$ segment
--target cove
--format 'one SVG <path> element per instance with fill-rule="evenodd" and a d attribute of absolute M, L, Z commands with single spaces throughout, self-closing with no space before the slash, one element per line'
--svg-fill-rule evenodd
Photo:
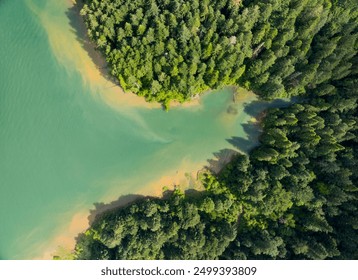
<path fill-rule="evenodd" d="M 251 124 L 252 118 L 271 104 L 263 102 L 255 102 L 256 98 L 253 94 L 240 89 L 238 102 L 233 103 L 233 89 L 228 88 L 204 95 L 198 103 L 191 106 L 176 106 L 166 113 L 158 106 L 145 104 L 140 98 L 122 92 L 99 74 L 92 60 L 82 48 L 70 17 L 71 3 L 67 1 L 46 0 L 0 1 L 0 54 L 2 59 L 0 69 L 0 259 L 17 259 L 48 258 L 58 245 L 64 246 L 86 227 L 86 218 L 94 202 L 110 202 L 122 195 L 131 193 L 160 194 L 163 186 L 179 183 L 185 174 L 195 171 L 208 164 L 208 160 L 214 158 L 214 154 L 224 149 L 235 149 L 245 152 L 258 143 L 259 128 Z"/>

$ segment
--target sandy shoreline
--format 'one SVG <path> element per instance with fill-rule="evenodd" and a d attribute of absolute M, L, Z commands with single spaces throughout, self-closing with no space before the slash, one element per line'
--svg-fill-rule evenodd
<path fill-rule="evenodd" d="M 146 108 L 150 109 L 157 108 L 162 108 L 162 104 L 155 102 L 147 102 L 144 98 L 132 93 L 123 91 L 118 82 L 109 72 L 107 63 L 100 51 L 96 50 L 95 45 L 87 36 L 87 29 L 83 20 L 79 13 L 82 5 L 81 1 L 69 0 L 55 2 L 49 1 L 44 11 L 31 2 L 28 4 L 30 8 L 39 18 L 46 30 L 52 50 L 58 62 L 64 66 L 70 74 L 75 70 L 80 74 L 85 85 L 89 86 L 96 95 L 95 97 L 99 97 L 109 106 L 115 109 L 118 109 L 124 106 Z M 180 107 L 200 106 L 200 98 L 194 98 L 193 100 L 182 103 L 175 101 L 170 101 L 170 107 Z M 59 9 L 65 9 L 66 13 L 61 16 L 51 16 L 51 11 L 56 11 Z"/>
<path fill-rule="evenodd" d="M 215 173 L 219 172 L 232 157 L 237 152 L 233 151 L 218 155 L 208 163 L 202 162 L 193 163 L 189 161 L 183 160 L 179 166 L 175 169 L 165 172 L 166 175 L 155 179 L 147 184 L 137 192 L 129 193 L 122 193 L 118 195 L 119 186 L 115 186 L 101 199 L 95 205 L 89 206 L 84 205 L 82 209 L 78 209 L 74 214 L 64 217 L 65 222 L 58 221 L 62 226 L 57 230 L 58 234 L 45 244 L 39 245 L 39 254 L 34 257 L 34 259 L 47 260 L 55 258 L 66 259 L 73 259 L 72 255 L 76 242 L 76 237 L 88 229 L 95 216 L 109 210 L 126 206 L 138 199 L 146 197 L 154 197 L 161 198 L 165 190 L 174 190 L 176 187 L 183 191 L 190 189 L 198 191 L 203 191 L 204 189 L 198 177 L 202 171 L 209 169 Z"/>
<path fill-rule="evenodd" d="M 139 191 L 132 193 L 123 193 L 118 199 L 118 195 L 109 194 L 99 200 L 98 206 L 89 208 L 85 206 L 85 208 L 78 211 L 70 217 L 64 219 L 67 221 L 57 230 L 58 234 L 45 244 L 39 245 L 41 253 L 34 257 L 34 259 L 47 260 L 55 258 L 66 259 L 72 259 L 72 255 L 76 242 L 76 237 L 88 229 L 95 216 L 109 210 L 125 206 L 140 198 L 147 197 L 156 197 L 161 198 L 164 190 L 173 190 L 177 187 L 183 191 L 189 189 L 193 189 L 199 191 L 203 190 L 203 189 L 197 177 L 205 164 L 199 163 L 195 164 L 186 162 L 184 161 L 178 168 L 167 173 L 167 175 L 159 178 L 149 183 Z"/>
<path fill-rule="evenodd" d="M 80 74 L 84 84 L 90 87 L 92 92 L 106 104 L 115 109 L 122 109 L 126 107 L 161 108 L 160 103 L 149 103 L 143 98 L 131 93 L 125 93 L 109 75 L 104 57 L 97 51 L 87 37 L 84 24 L 78 13 L 80 7 L 73 0 L 57 1 L 49 1 L 44 11 L 31 2 L 30 7 L 39 18 L 46 30 L 53 53 L 59 63 L 66 68 L 67 72 L 72 75 L 74 71 Z M 203 189 L 197 181 L 197 174 L 208 164 L 204 162 L 196 163 L 183 161 L 176 169 L 163 173 L 167 174 L 148 183 L 139 191 L 130 196 L 126 193 L 121 194 L 124 199 L 119 199 L 117 203 L 110 203 L 118 197 L 118 186 L 113 188 L 115 193 L 110 193 L 98 200 L 110 206 L 100 208 L 104 211 L 109 209 L 123 206 L 133 201 L 135 195 L 161 197 L 163 192 L 163 186 L 171 190 L 178 186 L 184 190 L 191 186 L 198 191 Z M 93 205 L 82 205 L 82 207 L 77 206 L 72 213 L 67 213 L 58 223 L 62 225 L 55 231 L 59 233 L 44 244 L 39 244 L 36 251 L 40 252 L 34 259 L 51 259 L 55 256 L 65 259 L 70 258 L 76 242 L 75 238 L 89 227 L 89 223 L 93 216 L 93 211 L 99 213 L 97 209 L 93 209 Z M 231 158 L 233 153 L 228 153 L 223 156 L 223 161 L 213 159 L 211 168 L 217 173 Z M 197 98 L 183 104 L 174 101 L 169 105 L 173 107 L 178 106 L 188 107 L 201 105 L 201 98 Z M 68 13 L 55 17 L 50 16 L 52 11 L 65 8 Z M 242 102 L 250 99 L 248 95 L 244 94 L 236 96 L 235 102 Z"/>
<path fill-rule="evenodd" d="M 80 74 L 83 80 L 84 84 L 90 86 L 92 92 L 96 93 L 107 105 L 115 109 L 122 108 L 128 106 L 133 107 L 142 107 L 150 109 L 155 108 L 161 108 L 161 105 L 157 103 L 148 103 L 143 98 L 131 93 L 124 93 L 118 84 L 114 83 L 112 78 L 108 74 L 104 57 L 95 49 L 92 43 L 88 40 L 84 23 L 78 13 L 79 7 L 75 0 L 67 0 L 63 1 L 49 1 L 44 9 L 37 7 L 35 3 L 30 1 L 27 2 L 29 7 L 37 16 L 46 30 L 51 48 L 58 62 L 65 67 L 70 76 L 74 70 Z M 50 241 L 43 244 L 36 244 L 35 248 L 38 253 L 33 259 L 51 259 L 55 256 L 59 255 L 63 258 L 68 258 L 75 245 L 75 237 L 89 227 L 89 221 L 90 211 L 94 211 L 92 206 L 84 206 L 84 208 L 76 210 L 71 214 L 67 214 L 63 219 L 68 222 L 60 221 L 61 226 L 55 231 L 60 233 L 53 237 Z M 160 197 L 164 186 L 172 187 L 186 180 L 185 173 L 190 170 L 174 170 L 174 177 L 166 176 L 157 180 L 159 181 L 152 182 L 141 191 L 135 194 L 141 195 L 154 196 Z M 110 204 L 115 196 L 109 196 L 100 200 Z M 183 106 L 199 105 L 200 101 L 197 99 L 192 102 L 187 103 Z M 58 9 L 65 9 L 68 13 L 61 15 L 56 13 Z M 122 205 L 116 205 L 116 207 L 122 206 L 131 201 L 122 201 Z"/>

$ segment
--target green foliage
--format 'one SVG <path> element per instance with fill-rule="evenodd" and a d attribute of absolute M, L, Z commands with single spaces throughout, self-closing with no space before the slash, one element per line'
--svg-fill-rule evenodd
<path fill-rule="evenodd" d="M 88 34 L 90 38 L 104 54 L 111 70 L 111 74 L 115 76 L 124 90 L 133 92 L 145 97 L 149 101 L 157 101 L 166 104 L 173 99 L 182 102 L 210 88 L 216 88 L 228 85 L 236 84 L 243 73 L 242 65 L 244 58 L 251 54 L 250 41 L 252 37 L 250 31 L 259 16 L 259 11 L 257 7 L 242 14 L 232 1 L 208 1 L 204 4 L 197 0 L 191 2 L 168 0 L 154 0 L 150 1 L 138 0 L 129 2 L 122 0 L 87 0 L 81 11 L 88 29 Z M 238 32 L 241 24 L 245 27 L 245 34 Z"/>
<path fill-rule="evenodd" d="M 105 55 L 113 74 L 124 89 L 145 97 L 149 101 L 157 101 L 167 105 L 173 99 L 183 102 L 210 88 L 219 88 L 226 85 L 247 85 L 263 98 L 270 99 L 306 94 L 310 90 L 320 86 L 326 86 L 327 81 L 343 79 L 352 71 L 354 63 L 352 59 L 356 50 L 358 18 L 357 5 L 347 0 L 336 1 L 328 0 L 305 1 L 292 0 L 244 1 L 239 5 L 232 0 L 215 0 L 204 3 L 198 0 L 190 1 L 190 5 L 184 1 L 164 0 L 138 0 L 130 2 L 122 0 L 87 0 L 81 12 L 87 25 L 89 36 Z"/>
<path fill-rule="evenodd" d="M 357 163 L 357 90 L 358 80 L 356 76 L 350 76 L 338 82 L 334 82 L 334 96 L 319 94 L 321 102 L 317 104 L 317 98 L 313 96 L 305 102 L 281 109 L 270 109 L 263 123 L 264 131 L 260 138 L 261 145 L 250 153 L 250 157 L 242 155 L 230 163 L 218 178 L 218 182 L 237 196 L 237 200 L 243 210 L 236 240 L 230 244 L 221 258 L 230 259 L 236 258 L 245 259 L 352 259 L 356 259 L 358 241 L 356 215 L 358 197 L 357 176 L 354 171 Z M 343 103 L 348 99 L 354 102 L 339 112 L 335 105 L 337 99 Z M 326 104 L 322 108 L 321 101 Z"/>
<path fill-rule="evenodd" d="M 240 211 L 234 201 L 234 197 L 227 194 L 215 195 L 205 195 L 195 199 L 186 197 L 182 194 L 175 192 L 167 200 L 153 199 L 146 199 L 125 208 L 111 211 L 98 218 L 91 228 L 82 234 L 76 248 L 76 257 L 80 259 L 217 259 L 223 252 L 236 235 L 236 221 Z"/>
<path fill-rule="evenodd" d="M 357 116 L 358 82 L 356 65 L 358 60 L 357 49 L 358 8 L 355 1 L 303 0 L 244 0 L 237 6 L 231 1 L 192 1 L 189 6 L 185 1 L 158 0 L 133 2 L 95 0 L 87 2 L 82 11 L 89 29 L 89 35 L 107 55 L 108 61 L 123 87 L 151 100 L 166 102 L 170 99 L 184 100 L 206 88 L 239 83 L 254 90 L 264 98 L 272 98 L 305 95 L 300 103 L 284 108 L 268 110 L 262 124 L 263 130 L 259 146 L 246 155 L 238 155 L 218 175 L 204 174 L 201 178 L 206 191 L 195 197 L 189 197 L 177 191 L 168 199 L 146 199 L 121 209 L 116 209 L 104 214 L 80 238 L 76 247 L 76 258 L 84 259 L 358 259 L 358 235 L 358 175 Z"/>

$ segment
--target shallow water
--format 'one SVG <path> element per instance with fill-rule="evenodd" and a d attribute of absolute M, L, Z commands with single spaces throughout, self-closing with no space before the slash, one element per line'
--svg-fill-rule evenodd
<path fill-rule="evenodd" d="M 268 105 L 261 103 L 248 103 L 256 98 L 251 94 L 245 93 L 245 98 L 236 104 L 232 103 L 232 89 L 227 89 L 205 95 L 197 105 L 174 107 L 168 112 L 147 104 L 137 97 L 122 93 L 102 76 L 78 40 L 73 22 L 69 16 L 70 2 L 55 0 L 0 0 L 0 119 L 0 259 L 15 259 L 34 258 L 41 255 L 50 241 L 65 242 L 61 235 L 72 229 L 75 234 L 78 215 L 86 217 L 88 209 L 96 202 L 113 200 L 124 194 L 141 192 L 162 179 L 166 175 L 191 172 L 207 164 L 207 160 L 214 157 L 214 153 L 226 148 L 247 150 L 257 143 L 258 128 L 252 125 L 250 135 L 247 134 L 251 117 Z"/>

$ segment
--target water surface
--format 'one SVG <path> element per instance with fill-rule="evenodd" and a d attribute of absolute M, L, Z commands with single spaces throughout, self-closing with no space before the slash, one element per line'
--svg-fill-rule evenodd
<path fill-rule="evenodd" d="M 113 200 L 124 194 L 137 193 L 160 181 L 163 176 L 192 171 L 206 164 L 213 154 L 225 148 L 235 148 L 228 140 L 238 136 L 244 140 L 250 137 L 244 129 L 252 116 L 244 109 L 255 97 L 249 94 L 240 102 L 232 105 L 232 89 L 227 89 L 205 95 L 197 105 L 173 107 L 168 113 L 155 106 L 146 105 L 143 101 L 124 94 L 101 76 L 79 40 L 69 14 L 69 2 L 57 0 L 1 0 L 0 5 L 0 154 L 0 259 L 14 259 L 33 258 L 41 255 L 50 241 L 65 242 L 63 237 L 73 226 L 76 230 L 76 213 L 82 212 L 85 216 L 94 202 Z M 249 141 L 243 149 L 249 149 L 256 141 Z M 261 103 L 256 106 L 259 112 L 267 105 Z M 251 132 L 256 135 L 258 130 Z"/>

